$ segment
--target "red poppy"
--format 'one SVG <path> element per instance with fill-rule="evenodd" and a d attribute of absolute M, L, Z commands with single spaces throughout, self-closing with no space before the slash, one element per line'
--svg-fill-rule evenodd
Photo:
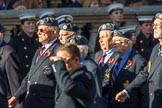
<path fill-rule="evenodd" d="M 101 57 L 102 56 L 98 56 L 96 60 L 98 63 L 100 61 Z"/>
<path fill-rule="evenodd" d="M 109 63 L 113 63 L 115 59 L 113 58 L 109 58 Z"/>
<path fill-rule="evenodd" d="M 47 57 L 49 57 L 51 54 L 52 53 L 48 50 L 47 50 L 44 55 Z"/>
<path fill-rule="evenodd" d="M 128 60 L 127 63 L 127 67 L 130 67 L 132 65 L 132 61 L 130 60 Z"/>

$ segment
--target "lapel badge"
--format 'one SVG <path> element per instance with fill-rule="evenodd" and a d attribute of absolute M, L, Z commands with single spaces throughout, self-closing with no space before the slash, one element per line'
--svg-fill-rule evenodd
<path fill-rule="evenodd" d="M 152 61 L 148 61 L 148 72 L 150 72 L 152 63 L 150 62 Z"/>
<path fill-rule="evenodd" d="M 24 38 L 20 39 L 23 41 L 24 41 Z"/>
<path fill-rule="evenodd" d="M 123 87 L 126 88 L 129 84 L 130 83 L 129 80 L 127 80 L 123 83 Z"/>
<path fill-rule="evenodd" d="M 63 29 L 67 30 L 65 29 L 67 29 L 67 25 L 63 25 Z"/>
<path fill-rule="evenodd" d="M 40 20 L 39 22 L 42 26 L 44 24 L 44 20 Z"/>

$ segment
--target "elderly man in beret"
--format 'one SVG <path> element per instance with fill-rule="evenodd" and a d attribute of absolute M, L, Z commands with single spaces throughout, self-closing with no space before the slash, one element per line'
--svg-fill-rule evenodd
<path fill-rule="evenodd" d="M 155 16 L 155 20 L 153 22 L 154 38 L 159 40 L 159 43 L 153 48 L 150 59 L 148 65 L 148 69 L 149 75 L 148 79 L 149 85 L 149 97 L 150 101 L 149 108 L 161 108 L 162 106 L 162 100 L 161 102 L 162 96 L 162 13 L 157 13 Z"/>
<path fill-rule="evenodd" d="M 52 68 L 51 69 L 49 57 L 55 55 L 55 51 L 58 46 L 60 46 L 60 43 L 57 37 L 58 31 L 58 24 L 56 19 L 49 17 L 45 17 L 47 18 L 42 19 L 37 22 L 38 29 L 37 31 L 39 42 L 41 42 L 43 46 L 39 49 L 36 52 L 32 61 L 32 64 L 29 72 L 22 82 L 20 87 L 17 91 L 12 98 L 9 99 L 9 107 L 13 107 L 18 101 L 20 102 L 24 100 L 24 108 L 54 108 L 54 103 L 55 105 L 54 98 L 54 92 L 56 83 Z M 27 96 L 23 97 L 21 96 L 25 95 Z"/>
<path fill-rule="evenodd" d="M 62 44 L 65 44 L 68 38 L 72 37 L 76 35 L 79 29 L 75 24 L 71 23 L 63 23 L 59 25 L 59 30 L 60 28 L 59 35 L 59 39 Z"/>
<path fill-rule="evenodd" d="M 148 108 L 148 92 L 146 88 L 147 88 L 146 81 L 148 75 L 147 68 L 147 63 L 145 59 L 135 51 L 132 48 L 133 43 L 132 42 L 131 38 L 131 34 L 132 33 L 128 32 L 123 33 L 118 31 L 114 31 L 113 34 L 113 39 L 114 50 L 118 53 L 114 53 L 110 58 L 108 64 L 107 62 L 108 68 L 106 74 L 110 76 L 108 77 L 104 77 L 108 79 L 106 84 L 104 85 L 103 89 L 106 89 L 108 93 L 108 108 L 138 108 L 136 107 L 143 108 Z M 116 57 L 117 55 L 118 57 L 118 58 Z"/>

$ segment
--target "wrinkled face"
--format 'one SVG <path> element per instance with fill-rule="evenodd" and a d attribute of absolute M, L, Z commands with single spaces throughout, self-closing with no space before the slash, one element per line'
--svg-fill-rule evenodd
<path fill-rule="evenodd" d="M 36 22 L 34 21 L 25 21 L 23 25 L 22 23 L 22 27 L 23 31 L 25 31 L 27 33 L 34 33 L 35 31 L 36 26 Z"/>
<path fill-rule="evenodd" d="M 127 46 L 125 44 L 126 38 L 115 36 L 114 36 L 112 40 L 114 46 L 113 46 L 116 51 L 121 54 L 123 54 L 124 53 Z"/>
<path fill-rule="evenodd" d="M 66 30 L 60 30 L 59 33 L 59 39 L 62 44 L 65 44 L 68 38 L 72 37 L 71 32 Z"/>
<path fill-rule="evenodd" d="M 144 23 L 141 25 L 140 26 L 141 31 L 145 34 L 151 34 L 152 30 L 152 24 L 150 23 Z"/>
<path fill-rule="evenodd" d="M 52 34 L 54 34 L 54 28 L 53 31 L 48 28 L 48 26 L 43 25 L 39 25 L 41 26 L 38 26 L 37 31 L 39 43 L 40 41 L 42 44 L 46 44 L 53 40 L 55 37 L 56 36 Z"/>
<path fill-rule="evenodd" d="M 107 52 L 111 47 L 112 46 L 111 41 L 112 37 L 111 39 L 111 31 L 109 30 L 102 30 L 101 32 L 100 30 L 99 37 L 99 41 L 101 49 L 105 52 Z"/>
<path fill-rule="evenodd" d="M 112 20 L 113 24 L 115 22 L 119 23 L 123 21 L 123 15 L 124 17 L 123 11 L 119 10 L 115 10 L 109 15 L 111 20 Z"/>
<path fill-rule="evenodd" d="M 162 20 L 158 19 L 155 19 L 153 25 L 154 34 L 154 38 L 158 39 L 162 39 Z"/>
<path fill-rule="evenodd" d="M 67 71 L 71 73 L 72 71 L 73 73 L 75 69 L 76 70 L 78 67 L 76 65 L 79 59 L 73 58 L 72 59 L 70 55 L 67 51 L 63 50 L 62 51 L 58 51 L 56 54 L 56 56 L 57 56 L 63 59 L 65 63 Z M 79 60 L 79 62 L 80 62 L 80 61 Z"/>

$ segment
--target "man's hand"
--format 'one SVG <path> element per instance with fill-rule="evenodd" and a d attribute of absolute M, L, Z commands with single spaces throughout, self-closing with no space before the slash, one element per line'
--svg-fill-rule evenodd
<path fill-rule="evenodd" d="M 8 100 L 8 107 L 10 108 L 14 108 L 18 102 L 17 98 L 14 96 L 12 97 Z"/>
<path fill-rule="evenodd" d="M 120 91 L 122 92 L 117 93 L 115 97 L 115 100 L 119 102 L 125 102 L 125 101 L 127 98 L 127 96 L 125 92 L 124 91 Z"/>
<path fill-rule="evenodd" d="M 54 62 L 54 61 L 63 60 L 59 57 L 55 56 L 51 56 L 50 59 L 50 60 Z"/>

